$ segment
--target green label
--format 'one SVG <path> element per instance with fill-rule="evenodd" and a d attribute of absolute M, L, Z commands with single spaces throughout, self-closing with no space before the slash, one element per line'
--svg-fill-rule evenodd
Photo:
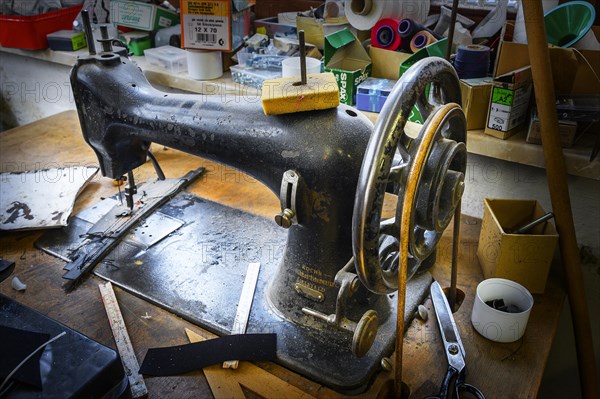
<path fill-rule="evenodd" d="M 73 50 L 77 50 L 81 48 L 86 47 L 86 41 L 85 36 L 82 31 L 82 33 L 73 36 L 71 40 L 72 40 L 72 46 Z"/>
<path fill-rule="evenodd" d="M 414 106 L 412 110 L 408 119 L 411 123 L 412 122 L 423 125 L 422 124 L 424 123 L 423 118 L 418 109 L 417 106 Z"/>
<path fill-rule="evenodd" d="M 504 105 L 508 106 L 512 106 L 513 102 L 513 97 L 514 91 L 509 89 L 505 89 L 497 87 L 493 89 L 492 99 L 492 103 Z"/>

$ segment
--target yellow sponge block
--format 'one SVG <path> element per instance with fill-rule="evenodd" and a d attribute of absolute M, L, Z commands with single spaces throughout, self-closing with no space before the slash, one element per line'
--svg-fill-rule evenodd
<path fill-rule="evenodd" d="M 262 101 L 263 109 L 266 115 L 271 115 L 292 113 L 315 110 L 334 108 L 339 105 L 339 89 L 334 75 L 329 72 L 324 73 L 307 75 L 307 84 L 301 85 L 299 77 L 282 78 L 263 81 L 262 92 Z"/>

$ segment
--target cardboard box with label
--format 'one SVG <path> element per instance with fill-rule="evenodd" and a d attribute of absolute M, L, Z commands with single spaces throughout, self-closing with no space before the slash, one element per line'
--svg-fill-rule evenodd
<path fill-rule="evenodd" d="M 110 7 L 110 16 L 112 23 L 118 25 L 146 31 L 150 31 L 157 30 L 175 25 L 179 23 L 179 14 L 158 6 L 151 4 L 121 0 L 111 0 Z"/>
<path fill-rule="evenodd" d="M 462 107 L 466 118 L 468 130 L 479 129 L 485 129 L 492 90 L 492 83 L 493 79 L 489 76 L 484 78 L 477 78 L 460 80 L 462 103 Z"/>
<path fill-rule="evenodd" d="M 502 139 L 506 139 L 515 134 L 527 128 L 527 123 L 529 116 L 529 106 L 533 85 L 530 65 L 522 68 L 521 68 L 496 77 L 493 81 L 491 100 L 488 113 L 487 122 L 484 133 Z"/>
<path fill-rule="evenodd" d="M 573 146 L 577 130 L 578 125 L 576 121 L 562 120 L 559 119 L 558 123 L 560 140 L 562 147 L 569 148 Z M 526 138 L 526 143 L 541 144 L 541 128 L 539 119 L 536 108 L 534 107 L 531 113 L 529 128 Z"/>
<path fill-rule="evenodd" d="M 570 48 L 550 47 L 549 52 L 555 91 L 556 95 L 592 95 L 600 92 L 600 82 L 597 78 L 600 74 L 600 51 L 588 50 L 579 50 Z M 502 41 L 500 46 L 497 58 L 495 76 L 499 76 L 526 66 L 530 65 L 529 53 L 527 44 Z M 599 28 L 594 30 L 596 37 L 600 39 Z"/>
<path fill-rule="evenodd" d="M 489 199 L 484 198 L 484 212 L 478 246 L 477 255 L 485 278 L 497 277 L 512 280 L 522 285 L 533 293 L 543 293 L 558 239 L 558 235 L 554 226 L 551 222 L 545 222 L 534 227 L 530 233 L 524 234 L 511 234 L 510 232 L 529 223 L 545 214 L 544 210 L 536 200 Z"/>
<path fill-rule="evenodd" d="M 335 75 L 339 88 L 340 102 L 349 105 L 354 105 L 356 92 L 358 85 L 368 78 L 371 74 L 372 66 L 371 60 L 368 54 L 356 37 L 349 29 L 344 29 L 325 37 L 324 58 L 325 71 L 331 72 Z"/>
<path fill-rule="evenodd" d="M 227 52 L 234 51 L 242 45 L 245 37 L 249 36 L 251 30 L 250 9 L 254 2 L 250 0 L 217 0 L 205 1 L 181 0 L 181 7 L 182 43 L 184 48 L 223 51 Z"/>

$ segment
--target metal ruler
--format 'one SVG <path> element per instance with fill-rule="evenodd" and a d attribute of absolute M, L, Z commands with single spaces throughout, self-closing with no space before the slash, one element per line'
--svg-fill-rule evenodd
<path fill-rule="evenodd" d="M 260 268 L 260 263 L 249 263 L 240 298 L 231 334 L 243 334 L 246 332 L 247 324 L 251 309 Z M 223 368 L 230 368 L 237 369 L 239 362 L 238 360 L 230 360 L 223 363 Z"/>
<path fill-rule="evenodd" d="M 116 344 L 123 365 L 128 378 L 132 394 L 132 398 L 139 398 L 146 397 L 148 392 L 144 381 L 142 375 L 138 374 L 139 364 L 135 355 L 125 324 L 111 283 L 107 282 L 106 284 L 99 284 L 99 288 Z"/>

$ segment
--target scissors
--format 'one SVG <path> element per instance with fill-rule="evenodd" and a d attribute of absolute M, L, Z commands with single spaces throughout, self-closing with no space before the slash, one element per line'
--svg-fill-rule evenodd
<path fill-rule="evenodd" d="M 445 295 L 441 287 L 438 282 L 434 281 L 430 288 L 430 292 L 440 331 L 443 342 L 448 363 L 448 368 L 441 386 L 439 393 L 435 396 L 431 396 L 426 399 L 459 399 L 464 392 L 477 399 L 485 399 L 483 393 L 476 387 L 465 382 L 466 363 L 465 362 L 465 351 L 461 340 L 449 305 Z M 452 392 L 452 385 L 455 390 Z"/>

